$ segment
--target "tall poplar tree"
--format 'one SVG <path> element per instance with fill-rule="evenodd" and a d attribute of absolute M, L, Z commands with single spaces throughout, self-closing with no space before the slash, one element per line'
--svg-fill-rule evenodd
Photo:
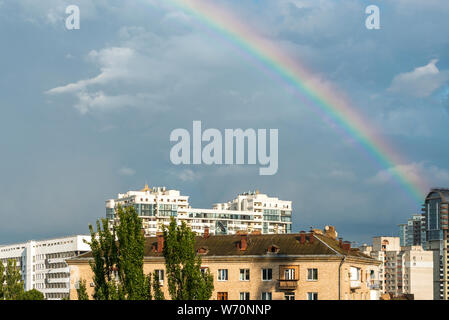
<path fill-rule="evenodd" d="M 5 273 L 5 268 L 2 261 L 0 261 L 0 300 L 4 300 L 4 286 L 5 278 L 4 271 Z"/>
<path fill-rule="evenodd" d="M 206 300 L 210 299 L 214 287 L 213 282 L 213 278 L 209 271 L 201 272 L 201 257 L 196 253 L 195 246 L 195 239 L 196 235 L 184 222 L 178 227 L 176 220 L 172 217 L 169 227 L 164 229 L 164 247 L 163 252 L 165 259 L 169 294 L 173 300 Z"/>
<path fill-rule="evenodd" d="M 17 264 L 15 259 L 9 259 L 7 262 L 5 277 L 4 296 L 4 300 L 20 300 L 24 292 L 24 284 L 21 276 L 20 271 L 16 264 Z"/>
<path fill-rule="evenodd" d="M 101 223 L 98 219 L 96 225 L 97 231 L 95 232 L 92 225 L 89 225 L 89 228 L 91 236 L 91 242 L 88 243 L 91 249 L 93 260 L 89 262 L 94 275 L 93 279 L 94 285 L 94 293 L 93 298 L 96 300 L 110 300 L 114 298 L 116 287 L 111 285 L 114 268 L 118 261 L 117 252 L 117 248 L 115 240 L 115 232 L 109 229 L 109 224 L 107 219 L 102 218 Z"/>
<path fill-rule="evenodd" d="M 149 278 L 144 276 L 143 267 L 144 247 L 145 241 L 142 229 L 142 222 L 135 211 L 134 207 L 126 207 L 124 210 L 120 205 L 117 210 L 117 214 L 119 218 L 119 222 L 113 226 L 112 231 L 109 227 L 109 221 L 105 219 L 98 220 L 96 226 L 97 228 L 96 233 L 90 224 L 91 242 L 89 242 L 91 248 L 93 259 L 90 263 L 91 268 L 94 274 L 94 293 L 93 298 L 96 300 L 146 300 L 151 299 L 151 283 Z"/>
<path fill-rule="evenodd" d="M 126 297 L 130 300 L 145 300 L 149 298 L 148 293 L 150 289 L 148 281 L 143 271 L 144 247 L 145 241 L 142 226 L 142 221 L 138 216 L 133 207 L 126 207 L 124 211 L 120 206 L 117 213 L 119 218 L 119 224 L 115 227 L 116 231 L 118 243 L 117 264 L 117 269 Z"/>
<path fill-rule="evenodd" d="M 164 294 L 162 290 L 160 285 L 158 273 L 155 271 L 154 270 L 153 283 L 153 287 L 152 285 L 153 290 L 154 300 L 165 300 Z"/>

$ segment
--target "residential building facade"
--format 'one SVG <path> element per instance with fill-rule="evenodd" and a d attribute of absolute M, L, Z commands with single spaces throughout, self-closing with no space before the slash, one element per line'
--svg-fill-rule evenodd
<path fill-rule="evenodd" d="M 415 246 L 400 246 L 400 237 L 374 237 L 372 246 L 365 245 L 360 248 L 362 252 L 382 262 L 380 266 L 380 289 L 382 293 L 389 293 L 395 296 L 413 294 L 415 300 L 433 300 L 433 254 L 429 251 L 425 251 L 421 245 Z"/>
<path fill-rule="evenodd" d="M 7 260 L 11 259 L 16 260 L 17 266 L 20 270 L 24 283 L 25 290 L 37 289 L 43 293 L 46 299 L 53 300 L 68 298 L 69 294 L 69 281 L 70 275 L 69 268 L 65 261 L 67 259 L 89 251 L 90 249 L 89 245 L 84 242 L 84 240 L 90 240 L 90 236 L 77 235 L 73 236 L 39 241 L 30 241 L 22 243 L 0 246 L 0 261 L 6 266 Z"/>
<path fill-rule="evenodd" d="M 420 246 L 425 247 L 426 233 L 424 216 L 421 214 L 414 214 L 409 220 L 408 218 L 407 224 L 399 224 L 399 232 L 400 242 L 401 246 Z"/>
<path fill-rule="evenodd" d="M 129 191 L 124 194 L 118 194 L 117 199 L 106 200 L 106 216 L 112 223 L 117 220 L 116 210 L 119 205 L 123 207 L 133 206 L 138 214 L 142 219 L 146 236 L 155 236 L 157 232 L 162 231 L 163 226 L 169 224 L 171 217 L 175 217 L 178 222 L 185 221 L 197 235 L 203 234 L 206 227 L 212 235 L 234 234 L 238 231 L 259 232 L 264 234 L 291 233 L 292 221 L 292 202 L 282 200 L 262 194 L 257 191 L 239 194 L 234 200 L 226 203 L 217 203 L 210 209 L 203 209 L 191 208 L 189 204 L 189 197 L 180 194 L 179 190 L 168 190 L 164 187 L 149 188 L 147 184 L 141 191 Z"/>
<path fill-rule="evenodd" d="M 209 235 L 207 231 L 201 236 L 197 236 L 195 249 L 202 258 L 202 268 L 209 270 L 214 279 L 214 289 L 211 299 L 216 300 L 350 300 L 365 300 L 376 299 L 379 295 L 375 287 L 380 262 L 363 254 L 357 249 L 352 248 L 350 243 L 334 237 L 336 233 L 332 233 L 332 228 L 328 228 L 323 231 L 302 232 L 298 234 L 276 234 L 272 235 L 240 233 L 232 235 Z M 161 233 L 154 237 L 146 238 L 144 264 L 144 270 L 146 274 L 157 271 L 165 297 L 169 298 L 163 253 L 164 239 Z M 87 290 L 90 297 L 94 294 L 93 276 L 89 263 L 93 257 L 88 253 L 68 260 L 71 276 L 70 299 L 77 299 L 77 289 L 81 280 L 87 280 Z"/>

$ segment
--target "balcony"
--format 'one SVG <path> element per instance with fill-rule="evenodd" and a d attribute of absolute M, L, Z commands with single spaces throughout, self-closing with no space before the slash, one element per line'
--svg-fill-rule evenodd
<path fill-rule="evenodd" d="M 46 278 L 46 282 L 50 284 L 51 282 L 51 284 L 58 283 L 69 283 L 70 281 L 70 279 L 68 278 Z"/>
<path fill-rule="evenodd" d="M 356 289 L 361 287 L 361 281 L 359 280 L 350 280 L 350 288 L 352 289 Z"/>
<path fill-rule="evenodd" d="M 368 288 L 372 290 L 379 290 L 381 288 L 380 281 L 376 280 L 370 280 L 372 281 L 368 284 Z"/>
<path fill-rule="evenodd" d="M 47 259 L 47 263 L 52 264 L 57 263 L 61 263 L 65 262 L 65 259 L 67 258 L 49 258 L 51 259 Z"/>
<path fill-rule="evenodd" d="M 52 268 L 48 269 L 48 273 L 63 273 L 61 272 L 69 273 L 70 271 L 69 267 L 64 267 L 62 268 Z"/>
<path fill-rule="evenodd" d="M 280 279 L 279 281 L 278 279 L 279 289 L 284 290 L 292 290 L 297 288 L 298 286 L 298 280 L 286 280 Z"/>

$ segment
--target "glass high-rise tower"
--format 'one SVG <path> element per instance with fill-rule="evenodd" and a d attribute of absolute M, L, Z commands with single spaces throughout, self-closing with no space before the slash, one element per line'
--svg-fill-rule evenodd
<path fill-rule="evenodd" d="M 425 249 L 434 251 L 434 299 L 441 300 L 449 300 L 449 270 L 448 251 L 448 222 L 449 192 L 449 188 L 433 188 L 428 194 L 423 205 L 422 211 L 426 240 Z"/>

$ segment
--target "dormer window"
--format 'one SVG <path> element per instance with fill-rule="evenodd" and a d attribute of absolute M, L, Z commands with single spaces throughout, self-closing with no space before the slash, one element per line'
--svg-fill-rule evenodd
<path fill-rule="evenodd" d="M 274 245 L 269 246 L 267 250 L 267 253 L 271 254 L 275 254 L 279 253 L 280 249 L 279 246 L 272 244 Z"/>
<path fill-rule="evenodd" d="M 200 247 L 197 251 L 198 254 L 203 255 L 207 254 L 209 250 L 208 249 L 207 247 Z"/>

